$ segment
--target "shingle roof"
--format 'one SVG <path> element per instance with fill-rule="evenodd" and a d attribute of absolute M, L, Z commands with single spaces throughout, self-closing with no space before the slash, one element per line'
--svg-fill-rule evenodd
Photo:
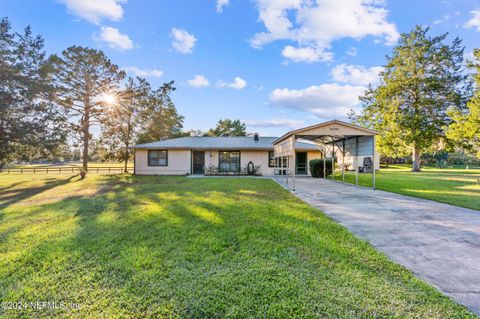
<path fill-rule="evenodd" d="M 253 136 L 249 136 L 247 137 L 183 137 L 163 140 L 155 142 L 136 145 L 132 148 L 139 149 L 199 149 L 203 150 L 207 149 L 250 150 L 250 149 L 257 150 L 273 150 L 273 143 L 278 137 L 259 137 L 259 141 L 255 141 Z M 317 148 L 314 144 L 296 141 L 296 149 L 307 150 L 317 150 Z"/>

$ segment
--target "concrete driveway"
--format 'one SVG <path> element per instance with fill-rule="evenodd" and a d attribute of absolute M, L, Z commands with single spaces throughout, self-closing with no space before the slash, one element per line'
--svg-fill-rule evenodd
<path fill-rule="evenodd" d="M 480 316 L 480 211 L 472 210 L 382 191 L 363 188 L 322 179 L 306 178 L 297 178 L 295 195 L 309 204 L 322 210 L 327 215 L 346 227 L 353 233 L 366 240 L 394 261 L 405 266 L 418 276 L 458 302 L 463 304 Z"/>

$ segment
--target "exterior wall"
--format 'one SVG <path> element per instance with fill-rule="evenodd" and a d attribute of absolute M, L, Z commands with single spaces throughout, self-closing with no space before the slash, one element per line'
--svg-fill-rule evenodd
<path fill-rule="evenodd" d="M 263 175 L 268 175 L 266 176 L 273 175 L 274 173 L 274 167 L 269 167 L 268 164 L 268 157 L 269 151 L 241 151 L 241 155 L 240 158 L 241 162 L 241 166 L 242 168 L 247 167 L 248 164 L 251 160 L 255 166 L 260 166 L 260 173 Z"/>
<path fill-rule="evenodd" d="M 142 150 L 135 150 L 135 174 L 140 175 L 185 175 L 190 174 L 191 170 L 191 150 L 168 150 L 168 166 L 148 166 L 148 150 L 140 149 Z"/>
<path fill-rule="evenodd" d="M 135 173 L 138 175 L 186 175 L 191 173 L 191 150 L 168 150 L 168 166 L 148 166 L 148 150 L 140 149 L 135 150 Z M 260 173 L 265 176 L 274 176 L 274 167 L 268 167 L 268 157 L 269 151 L 263 150 L 251 150 L 253 151 L 240 150 L 240 162 L 241 168 L 245 168 L 251 160 L 255 166 L 260 166 Z M 207 150 L 205 152 L 205 167 L 218 167 L 219 163 L 219 151 Z M 307 151 L 307 164 L 308 176 L 310 173 L 308 162 L 312 159 L 321 157 L 321 153 L 318 151 Z"/>

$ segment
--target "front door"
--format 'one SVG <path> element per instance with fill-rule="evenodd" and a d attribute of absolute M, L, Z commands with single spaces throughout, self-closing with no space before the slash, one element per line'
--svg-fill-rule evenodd
<path fill-rule="evenodd" d="M 192 166 L 193 174 L 204 174 L 205 159 L 205 155 L 204 151 L 193 151 L 192 162 Z"/>
<path fill-rule="evenodd" d="M 305 152 L 297 152 L 296 155 L 296 174 L 305 175 L 307 174 L 307 153 Z"/>

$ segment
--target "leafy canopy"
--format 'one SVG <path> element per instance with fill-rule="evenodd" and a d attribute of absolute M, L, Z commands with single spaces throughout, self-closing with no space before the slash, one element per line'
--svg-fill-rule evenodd
<path fill-rule="evenodd" d="M 2 18 L 0 22 L 0 167 L 6 162 L 14 160 L 30 160 L 47 155 L 65 141 L 66 133 L 63 123 L 65 117 L 61 110 L 50 100 L 52 89 L 48 65 L 44 48 L 44 40 L 40 35 L 34 36 L 30 27 L 26 27 L 23 33 L 12 32 L 11 26 L 7 18 Z"/>
<path fill-rule="evenodd" d="M 171 98 L 171 93 L 175 91 L 174 81 L 169 82 L 165 83 L 156 90 L 151 88 L 148 83 L 147 93 L 145 101 L 145 110 L 140 116 L 140 126 L 141 132 L 138 136 L 137 141 L 139 143 L 146 143 L 182 135 L 183 122 L 184 117 L 178 113 L 176 108 Z"/>
<path fill-rule="evenodd" d="M 480 158 L 480 49 L 474 49 L 474 60 L 468 62 L 468 67 L 473 69 L 475 72 L 473 76 L 475 83 L 475 90 L 467 105 L 467 109 L 462 109 L 456 108 L 451 110 L 449 114 L 454 122 L 449 127 L 447 133 L 447 137 L 460 146 L 470 152 L 476 154 Z"/>
<path fill-rule="evenodd" d="M 214 136 L 218 137 L 223 136 L 247 136 L 246 128 L 246 124 L 238 120 L 224 119 L 220 119 L 218 122 L 216 127 L 211 129 L 207 132 L 207 136 Z"/>
<path fill-rule="evenodd" d="M 462 108 L 465 103 L 464 98 L 464 85 L 466 77 L 462 67 L 464 49 L 461 45 L 461 40 L 457 38 L 451 43 L 446 43 L 447 34 L 432 37 L 428 35 L 429 28 L 418 26 L 408 34 L 403 34 L 391 57 L 387 55 L 387 63 L 384 71 L 380 73 L 381 83 L 376 88 L 370 87 L 361 98 L 363 109 L 360 115 L 352 114 L 351 117 L 358 123 L 376 129 L 381 133 L 378 139 L 380 151 L 387 156 L 404 156 L 408 154 L 413 154 L 414 170 L 419 170 L 419 162 L 420 154 L 444 137 L 444 128 L 452 123 L 447 111 L 452 108 Z"/>

